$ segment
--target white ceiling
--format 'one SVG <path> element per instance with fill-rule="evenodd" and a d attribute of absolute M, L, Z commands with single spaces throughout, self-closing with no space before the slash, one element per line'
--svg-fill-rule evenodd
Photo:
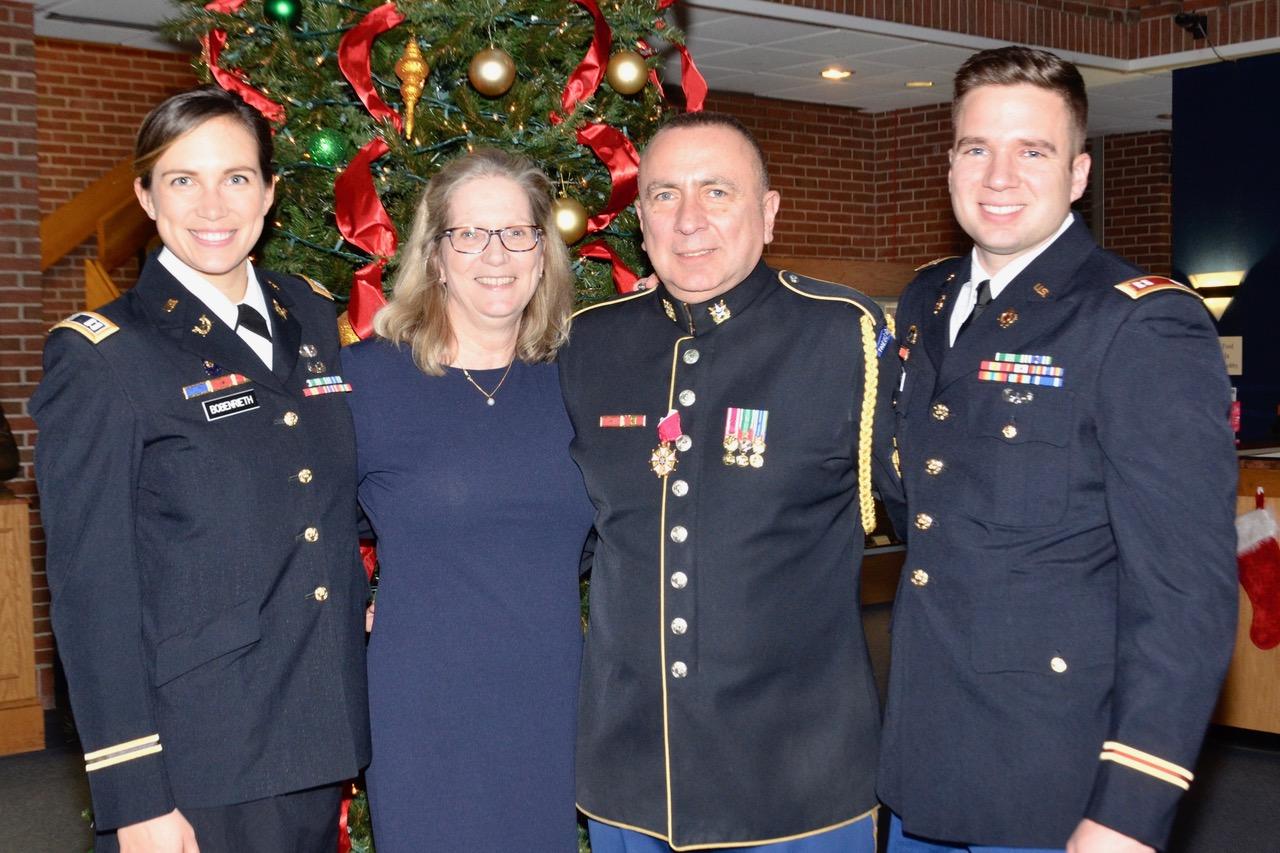
<path fill-rule="evenodd" d="M 998 44 L 988 39 L 755 0 L 689 0 L 673 7 L 694 59 L 713 91 L 730 91 L 782 99 L 854 107 L 873 112 L 949 101 L 950 81 L 959 64 L 975 50 Z M 1093 135 L 1171 127 L 1171 120 L 1159 118 L 1172 112 L 1171 69 L 1213 60 L 1207 50 L 1135 61 L 1062 53 L 1080 66 L 1089 87 L 1091 105 L 1090 130 Z M 180 50 L 157 33 L 156 23 L 173 13 L 168 0 L 34 0 L 36 33 L 41 36 L 92 41 L 153 49 Z M 1236 56 L 1280 50 L 1280 38 L 1223 48 L 1223 54 Z M 855 72 L 842 82 L 821 79 L 818 72 L 832 64 Z M 679 79 L 679 59 L 669 57 L 664 76 L 673 82 Z M 933 88 L 906 89 L 906 81 L 933 80 Z"/>

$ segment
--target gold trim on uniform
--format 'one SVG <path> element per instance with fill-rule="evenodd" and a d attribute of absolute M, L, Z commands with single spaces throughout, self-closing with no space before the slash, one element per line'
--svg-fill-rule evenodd
<path fill-rule="evenodd" d="M 159 741 L 159 733 L 150 735 L 85 753 L 86 772 L 91 772 L 146 756 L 161 752 L 162 747 Z"/>
<path fill-rule="evenodd" d="M 305 281 L 315 293 L 331 301 L 334 301 L 334 296 L 327 288 L 316 280 L 305 275 L 298 276 Z"/>
<path fill-rule="evenodd" d="M 1183 292 L 1199 299 L 1203 299 L 1195 290 L 1175 280 L 1159 276 L 1141 276 L 1116 284 L 1115 288 L 1132 298 L 1137 299 L 1155 292 L 1171 290 Z"/>
<path fill-rule="evenodd" d="M 197 324 L 192 327 L 191 331 L 203 337 L 208 335 L 212 329 L 212 322 L 206 315 L 202 314 L 198 319 Z"/>
<path fill-rule="evenodd" d="M 943 256 L 927 262 L 915 268 L 913 272 L 920 272 L 937 265 L 947 260 L 951 260 L 960 256 Z"/>
<path fill-rule="evenodd" d="M 50 333 L 61 328 L 74 330 L 96 345 L 119 330 L 119 326 L 104 316 L 92 311 L 78 311 L 50 328 Z"/>
<path fill-rule="evenodd" d="M 575 310 L 571 316 L 575 318 L 589 311 L 595 310 L 602 307 L 606 307 L 619 304 L 637 298 L 654 295 L 657 291 L 651 290 L 640 291 L 638 290 L 631 293 L 620 295 L 614 298 L 594 303 Z"/>
<path fill-rule="evenodd" d="M 804 297 L 820 301 L 832 301 L 853 305 L 863 312 L 860 323 L 864 363 L 864 383 L 862 391 L 862 403 L 859 421 L 858 464 L 858 474 L 860 517 L 864 532 L 869 532 L 875 528 L 875 509 L 871 486 L 871 477 L 874 417 L 879 377 L 879 362 L 877 351 L 876 318 L 866 306 L 851 298 L 811 294 L 797 288 L 788 282 L 789 274 L 785 271 L 779 271 L 778 281 L 793 292 Z"/>
<path fill-rule="evenodd" d="M 1141 772 L 1185 790 L 1189 790 L 1190 783 L 1194 778 L 1194 774 L 1185 768 L 1148 753 L 1115 741 L 1104 742 L 1100 760 L 1111 761 Z"/>

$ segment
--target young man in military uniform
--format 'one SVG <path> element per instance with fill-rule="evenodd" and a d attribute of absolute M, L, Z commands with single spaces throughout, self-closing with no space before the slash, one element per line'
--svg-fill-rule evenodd
<path fill-rule="evenodd" d="M 1083 81 L 1074 66 L 1042 51 L 1010 46 L 975 54 L 956 75 L 949 185 L 955 216 L 975 243 L 971 254 L 924 267 L 902 297 L 898 317 L 904 373 L 896 399 L 897 438 L 909 508 L 908 557 L 895 606 L 890 687 L 878 790 L 893 814 L 889 850 L 899 853 L 969 850 L 1149 851 L 1165 844 L 1179 797 L 1192 783 L 1195 758 L 1231 652 L 1237 604 L 1234 549 L 1235 462 L 1228 422 L 1228 382 L 1212 321 L 1196 294 L 1176 282 L 1147 274 L 1101 249 L 1069 207 L 1086 187 L 1090 162 L 1084 150 L 1087 105 Z"/>
<path fill-rule="evenodd" d="M 859 568 L 865 531 L 874 526 L 873 478 L 891 502 L 897 495 L 887 402 L 898 368 L 882 314 L 872 301 L 850 289 L 770 269 L 760 260 L 779 206 L 779 193 L 769 190 L 763 156 L 749 133 L 730 116 L 694 112 L 674 119 L 660 130 L 641 157 L 639 210 L 645 245 L 660 284 L 580 312 L 559 362 L 567 405 L 577 433 L 572 448 L 597 511 L 588 636 L 581 693 L 577 769 L 579 807 L 589 818 L 595 853 L 721 848 L 779 851 L 874 851 L 874 762 L 879 705 L 859 616 Z"/>

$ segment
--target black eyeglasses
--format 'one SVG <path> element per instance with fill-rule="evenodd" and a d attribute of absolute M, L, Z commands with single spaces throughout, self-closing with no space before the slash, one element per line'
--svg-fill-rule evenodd
<path fill-rule="evenodd" d="M 541 228 L 531 225 L 519 225 L 496 229 L 487 229 L 464 226 L 444 230 L 436 239 L 447 238 L 454 251 L 465 254 L 480 254 L 486 250 L 493 236 L 497 235 L 503 247 L 511 252 L 527 252 L 532 250 L 538 245 L 543 232 Z"/>

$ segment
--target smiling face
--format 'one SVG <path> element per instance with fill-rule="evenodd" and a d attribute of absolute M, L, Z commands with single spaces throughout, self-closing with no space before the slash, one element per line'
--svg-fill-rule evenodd
<path fill-rule="evenodd" d="M 673 128 L 659 133 L 644 152 L 639 171 L 640 195 L 637 210 L 642 228 L 645 249 L 658 276 L 675 297 L 689 303 L 702 303 L 729 291 L 752 271 L 773 236 L 773 225 L 781 197 L 776 191 L 764 191 L 758 158 L 747 139 L 727 126 L 708 125 Z"/>
<path fill-rule="evenodd" d="M 532 298 L 542 276 L 544 248 L 541 240 L 531 251 L 513 252 L 504 247 L 496 233 L 481 254 L 466 254 L 455 251 L 447 238 L 442 237 L 437 249 L 440 277 L 447 290 L 447 312 L 456 337 L 468 339 L 469 333 L 499 330 L 512 331 L 518 328 L 523 311 Z M 447 224 L 451 230 L 465 226 L 485 230 L 536 225 L 527 195 L 517 182 L 505 177 L 492 176 L 476 178 L 457 185 L 450 194 Z"/>
<path fill-rule="evenodd" d="M 140 179 L 133 184 L 139 202 L 155 224 L 165 247 L 235 302 L 243 298 L 246 281 L 245 261 L 262 232 L 264 218 L 273 203 L 274 179 L 261 173 L 257 141 L 243 125 L 231 117 L 211 118 L 174 140 L 157 159 L 150 173 L 150 187 L 144 187 Z"/>
<path fill-rule="evenodd" d="M 954 214 L 965 232 L 974 240 L 983 267 L 992 275 L 1014 259 L 1041 244 L 1058 230 L 1074 201 L 1084 193 L 1091 159 L 1084 153 L 1075 153 L 1070 111 L 1061 95 L 1031 84 L 979 86 L 965 94 L 955 115 L 955 143 L 950 153 L 949 186 Z"/>

